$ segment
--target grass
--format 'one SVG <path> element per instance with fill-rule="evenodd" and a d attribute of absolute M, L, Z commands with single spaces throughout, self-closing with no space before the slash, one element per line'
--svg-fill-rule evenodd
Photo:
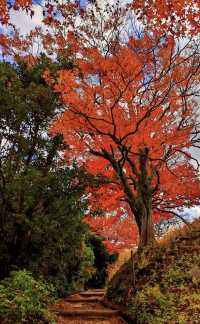
<path fill-rule="evenodd" d="M 110 264 L 108 268 L 108 281 L 110 281 L 119 270 L 123 264 L 129 260 L 131 254 L 131 250 L 129 249 L 125 249 L 121 251 L 118 256 L 116 262 Z"/>
<path fill-rule="evenodd" d="M 134 253 L 135 277 L 135 288 L 133 285 L 133 273 L 132 264 L 129 259 L 112 278 L 108 286 L 107 298 L 113 305 L 121 310 L 129 320 L 130 323 L 151 324 L 183 324 L 190 323 L 192 324 L 199 323 L 200 313 L 200 219 L 194 222 L 189 229 L 186 225 L 182 228 L 172 231 L 159 241 L 157 247 Z"/>

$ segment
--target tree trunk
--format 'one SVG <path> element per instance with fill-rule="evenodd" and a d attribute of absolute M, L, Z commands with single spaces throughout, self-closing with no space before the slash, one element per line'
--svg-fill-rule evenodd
<path fill-rule="evenodd" d="M 145 205 L 141 206 L 140 205 L 140 210 L 138 210 L 137 217 L 135 218 L 140 220 L 140 221 L 138 225 L 139 233 L 139 243 L 138 247 L 141 248 L 143 248 L 150 245 L 153 245 L 155 241 L 154 228 L 152 218 L 152 211 L 150 206 L 146 207 Z"/>

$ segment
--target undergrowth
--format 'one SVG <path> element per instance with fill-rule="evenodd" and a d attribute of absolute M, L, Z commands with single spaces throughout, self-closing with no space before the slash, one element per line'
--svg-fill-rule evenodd
<path fill-rule="evenodd" d="M 132 262 L 130 260 L 125 263 L 111 281 L 108 287 L 107 298 L 115 307 L 119 308 L 128 320 L 130 324 L 184 324 L 188 323 L 195 324 L 199 324 L 200 314 L 200 221 L 196 221 L 193 225 L 193 231 L 185 228 L 182 231 L 176 232 L 170 237 L 170 241 L 166 239 L 153 248 L 140 252 L 136 252 L 134 256 L 135 276 L 135 287 L 134 287 Z"/>
<path fill-rule="evenodd" d="M 25 270 L 21 270 L 19 271 L 11 272 L 10 276 L 0 282 L 0 323 L 4 324 L 20 324 L 25 323 L 30 324 L 55 323 L 54 319 L 48 310 L 48 305 L 54 301 L 53 295 L 54 293 L 53 286 L 45 284 L 42 280 L 38 280 L 34 279 L 31 273 Z"/>

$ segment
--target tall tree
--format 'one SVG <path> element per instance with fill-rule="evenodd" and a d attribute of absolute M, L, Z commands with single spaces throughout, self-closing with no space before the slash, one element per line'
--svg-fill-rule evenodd
<path fill-rule="evenodd" d="M 87 227 L 82 221 L 86 207 L 86 201 L 83 196 L 86 180 L 85 174 L 75 167 L 67 168 L 62 158 L 62 152 L 65 146 L 61 135 L 53 137 L 49 136 L 48 131 L 49 124 L 62 109 L 57 96 L 45 82 L 42 76 L 44 69 L 48 66 L 52 71 L 56 71 L 60 63 L 54 64 L 44 56 L 33 68 L 24 63 L 16 65 L 0 62 L 0 251 L 1 277 L 7 276 L 10 270 L 25 268 L 43 276 L 54 283 L 60 293 L 80 287 L 92 274 L 94 257 L 92 249 L 86 245 Z"/>
<path fill-rule="evenodd" d="M 152 209 L 154 210 L 153 217 L 160 220 L 160 214 L 167 216 L 176 212 L 175 208 L 197 203 L 198 199 L 197 189 L 198 185 L 197 173 L 191 162 L 190 147 L 199 145 L 199 129 L 197 107 L 199 60 L 199 45 L 190 37 L 198 33 L 198 2 L 192 7 L 193 1 L 181 1 L 177 2 L 155 1 L 152 8 L 150 0 L 144 3 L 136 0 L 123 7 L 119 1 L 110 6 L 107 1 L 103 8 L 98 1 L 89 1 L 89 5 L 83 8 L 78 1 L 63 4 L 46 1 L 44 8 L 44 23 L 51 28 L 42 35 L 44 48 L 51 56 L 54 52 L 71 54 L 78 68 L 74 72 L 61 70 L 59 81 L 55 89 L 63 95 L 63 101 L 66 105 L 66 112 L 52 131 L 60 130 L 73 149 L 73 156 L 82 161 L 82 155 L 89 152 L 102 163 L 101 167 L 95 162 L 95 173 L 100 172 L 103 176 L 107 175 L 112 183 L 106 185 L 106 195 L 110 194 L 113 201 L 115 192 L 117 204 L 101 205 L 109 211 L 115 206 L 115 212 L 120 221 L 134 213 L 141 240 L 140 245 L 145 245 L 154 240 L 152 221 Z M 131 21 L 126 19 L 130 13 L 139 18 L 143 17 L 142 26 L 142 33 L 137 34 Z M 174 193 L 169 184 L 174 182 L 174 172 L 182 181 Z M 187 34 L 188 39 L 180 43 L 177 37 Z M 17 41 L 17 46 L 24 51 L 24 43 Z M 190 175 L 194 182 L 193 190 L 188 180 Z M 187 186 L 187 195 L 183 191 L 183 181 Z M 98 194 L 93 189 L 93 203 Z M 92 169 L 92 158 L 86 166 Z M 161 181 L 165 176 L 169 187 Z M 183 13 L 185 20 L 179 20 Z M 50 81 L 50 76 L 47 71 L 46 76 Z M 179 199 L 175 196 L 179 189 Z M 38 30 L 32 36 L 38 36 Z M 171 204 L 165 204 L 168 198 Z M 30 43 L 26 43 L 26 51 Z M 70 117 L 70 125 L 66 122 Z"/>
<path fill-rule="evenodd" d="M 190 154 L 189 149 L 193 146 L 199 147 L 199 115 L 197 98 L 199 94 L 199 71 L 200 67 L 199 52 L 199 44 L 189 40 L 185 46 L 177 46 L 172 39 L 158 39 L 147 35 L 139 40 L 132 39 L 125 45 L 118 44 L 109 55 L 102 54 L 98 49 L 88 48 L 82 50 L 82 55 L 76 62 L 78 68 L 73 71 L 60 70 L 55 90 L 61 94 L 65 111 L 53 124 L 51 130 L 52 134 L 62 133 L 70 148 L 66 153 L 66 160 L 71 161 L 75 158 L 85 165 L 90 172 L 107 177 L 110 181 L 99 190 L 100 204 L 105 210 L 121 220 L 128 217 L 127 212 L 135 220 L 139 233 L 140 241 L 138 245 L 142 247 L 154 243 L 154 235 L 153 222 L 161 218 L 176 214 L 176 210 L 199 203 L 199 182 L 197 170 L 191 162 L 199 163 Z M 96 206 L 95 192 L 91 191 L 91 202 Z M 46 79 L 50 78 L 50 74 L 46 71 Z"/>

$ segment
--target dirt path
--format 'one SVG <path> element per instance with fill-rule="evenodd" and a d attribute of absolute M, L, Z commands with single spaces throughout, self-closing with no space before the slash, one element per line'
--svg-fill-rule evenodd
<path fill-rule="evenodd" d="M 59 301 L 53 308 L 54 313 L 56 313 L 58 321 L 58 324 L 118 324 L 127 324 L 124 320 L 120 318 L 117 311 L 113 310 L 102 305 L 101 301 L 104 295 L 104 290 L 91 290 L 85 292 L 73 295 L 65 299 Z"/>

